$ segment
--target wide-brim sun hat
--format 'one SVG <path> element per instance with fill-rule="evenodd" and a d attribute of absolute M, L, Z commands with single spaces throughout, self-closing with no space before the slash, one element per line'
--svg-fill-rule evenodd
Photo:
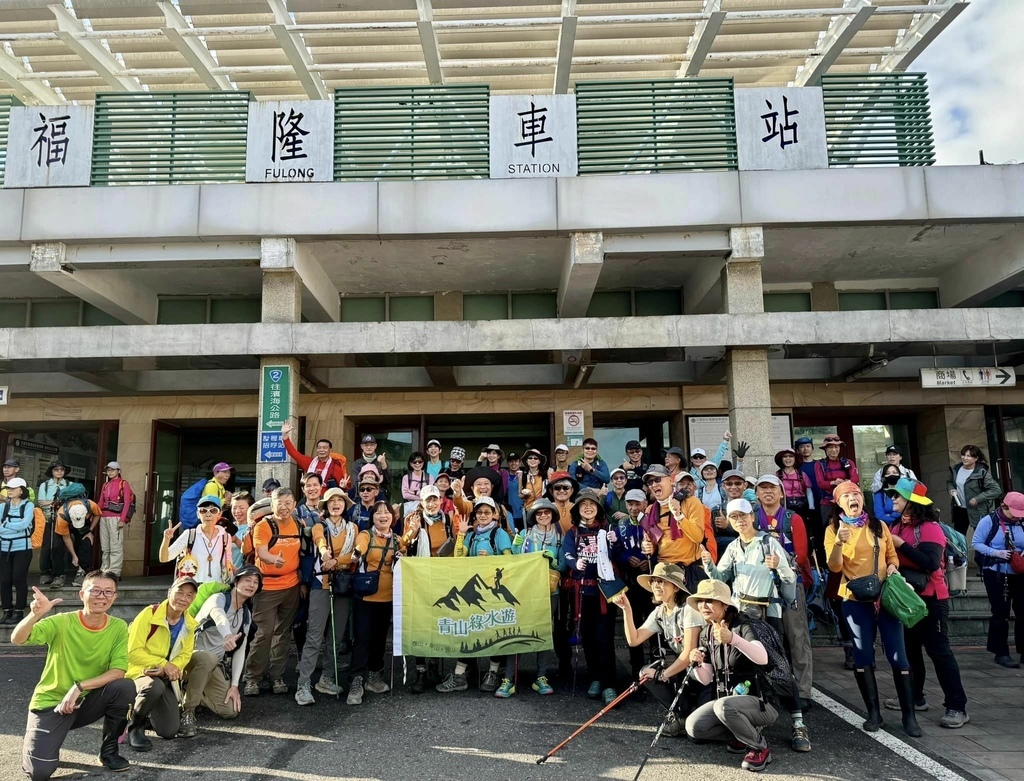
<path fill-rule="evenodd" d="M 464 481 L 466 487 L 471 489 L 474 483 L 480 479 L 486 479 L 490 481 L 492 485 L 492 490 L 497 490 L 501 484 L 500 474 L 489 466 L 477 466 L 467 471 Z"/>
<path fill-rule="evenodd" d="M 574 497 L 579 489 L 579 482 L 574 478 L 570 476 L 568 472 L 561 471 L 553 474 L 548 481 L 548 492 L 553 497 L 553 485 L 563 482 L 569 482 L 572 488 L 571 493 Z"/>
<path fill-rule="evenodd" d="M 559 517 L 559 513 L 557 508 L 554 503 L 544 498 L 535 501 L 525 512 L 525 521 L 528 527 L 536 524 L 535 517 L 536 513 L 540 510 L 548 510 L 552 512 L 552 518 L 555 522 Z"/>
<path fill-rule="evenodd" d="M 531 448 L 525 451 L 523 455 L 523 460 L 524 462 L 532 455 L 538 456 L 540 460 L 539 469 L 543 469 L 547 462 L 546 458 L 539 450 Z"/>
<path fill-rule="evenodd" d="M 685 595 L 689 595 L 689 590 L 686 584 L 685 575 L 685 571 L 677 565 L 663 562 L 659 562 L 655 567 L 651 574 L 640 575 L 637 579 L 637 584 L 649 592 L 654 591 L 650 582 L 654 577 L 671 583 Z"/>
<path fill-rule="evenodd" d="M 699 582 L 696 591 L 689 596 L 686 601 L 691 608 L 697 609 L 697 602 L 710 600 L 719 602 L 728 606 L 732 606 L 732 592 L 728 585 L 722 581 L 711 579 L 706 579 Z"/>
<path fill-rule="evenodd" d="M 53 479 L 53 470 L 56 468 L 62 468 L 66 471 L 67 469 L 66 465 L 58 459 L 56 459 L 50 463 L 46 470 L 45 474 L 48 479 Z"/>
<path fill-rule="evenodd" d="M 774 459 L 776 466 L 780 469 L 784 468 L 783 459 L 786 454 L 790 455 L 797 459 L 798 455 L 792 448 L 784 448 L 776 453 Z"/>
<path fill-rule="evenodd" d="M 598 510 L 597 519 L 597 523 L 601 523 L 605 520 L 606 514 L 604 503 L 601 496 L 596 490 L 589 488 L 583 488 L 575 498 L 573 506 L 570 510 L 570 515 L 574 526 L 581 522 L 579 511 L 583 501 L 588 500 L 596 504 Z"/>
<path fill-rule="evenodd" d="M 329 488 L 319 501 L 319 507 L 326 508 L 329 501 L 335 498 L 340 498 L 344 500 L 346 509 L 342 512 L 347 512 L 355 503 L 343 489 L 336 487 Z"/>

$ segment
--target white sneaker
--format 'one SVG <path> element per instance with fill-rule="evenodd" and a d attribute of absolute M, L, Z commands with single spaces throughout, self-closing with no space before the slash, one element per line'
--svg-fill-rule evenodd
<path fill-rule="evenodd" d="M 312 693 L 311 687 L 309 683 L 303 683 L 298 686 L 295 696 L 295 700 L 298 705 L 303 706 L 312 705 L 316 703 Z"/>
<path fill-rule="evenodd" d="M 347 704 L 353 706 L 362 704 L 362 700 L 364 691 L 363 684 L 363 678 L 360 676 L 355 676 L 352 680 L 346 700 Z"/>

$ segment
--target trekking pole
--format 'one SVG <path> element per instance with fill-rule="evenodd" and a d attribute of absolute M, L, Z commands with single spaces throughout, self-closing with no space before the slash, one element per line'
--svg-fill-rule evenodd
<path fill-rule="evenodd" d="M 639 689 L 642 684 L 640 681 L 635 681 L 623 692 L 610 703 L 603 708 L 595 715 L 581 726 L 567 738 L 543 756 L 536 760 L 536 764 L 542 764 L 597 721 L 604 715 L 633 693 Z"/>
<path fill-rule="evenodd" d="M 680 685 L 665 718 L 660 725 L 632 781 L 638 781 L 647 763 L 669 720 L 675 712 L 675 709 L 682 694 L 685 688 L 685 680 Z"/>
<path fill-rule="evenodd" d="M 334 603 L 334 595 L 332 590 L 329 594 L 330 605 L 331 639 L 332 650 L 334 661 L 334 682 L 337 693 L 336 698 L 340 695 L 340 690 L 338 664 L 337 642 L 336 633 Z"/>

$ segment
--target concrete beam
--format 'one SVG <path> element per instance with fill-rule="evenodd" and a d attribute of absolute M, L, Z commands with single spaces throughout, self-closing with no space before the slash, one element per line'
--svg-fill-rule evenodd
<path fill-rule="evenodd" d="M 58 242 L 32 245 L 29 270 L 68 293 L 92 305 L 127 324 L 153 324 L 157 323 L 158 297 L 155 291 L 135 281 L 131 275 L 115 270 L 83 270 L 75 268 L 67 262 L 66 246 Z"/>
<path fill-rule="evenodd" d="M 458 382 L 454 366 L 441 366 L 427 365 L 425 369 L 431 381 L 435 387 L 440 387 L 449 388 L 458 386 Z"/>
<path fill-rule="evenodd" d="M 417 28 L 423 54 L 429 82 L 433 84 L 444 84 L 444 78 L 440 60 L 439 46 L 436 31 L 433 25 L 433 12 L 431 0 L 416 0 L 418 16 Z"/>
<path fill-rule="evenodd" d="M 349 323 L 269 322 L 250 324 L 103 326 L 87 328 L 0 329 L 0 360 L 22 361 L 61 358 L 114 358 L 207 357 L 279 354 L 306 356 L 336 356 L 341 352 L 369 355 L 414 355 L 416 360 L 443 345 L 446 353 L 503 353 L 587 350 L 633 350 L 677 348 L 752 348 L 779 345 L 834 345 L 839 338 L 842 344 L 884 346 L 910 344 L 921 346 L 930 354 L 933 343 L 942 352 L 985 343 L 1004 344 L 1024 339 L 1024 308 L 958 309 L 698 315 L 631 318 L 626 329 L 621 318 L 580 318 L 569 327 L 554 319 L 519 320 L 511 330 L 508 321 Z"/>
<path fill-rule="evenodd" d="M 731 252 L 730 233 L 723 231 L 685 231 L 636 233 L 616 235 L 604 234 L 604 252 L 606 261 L 618 255 L 641 255 L 648 254 L 690 256 L 702 257 L 719 255 L 725 257 Z"/>
<path fill-rule="evenodd" d="M 190 25 L 178 10 L 175 4 L 166 0 L 160 0 L 157 4 L 164 16 L 166 25 L 162 30 L 165 37 L 178 50 L 207 86 L 213 90 L 229 90 L 234 88 L 227 76 L 212 73 L 219 65 L 202 40 L 195 36 L 183 36 L 180 31 L 190 29 Z"/>
<path fill-rule="evenodd" d="M 722 276 L 727 261 L 723 259 L 719 262 L 708 261 L 700 264 L 691 272 L 683 289 L 683 310 L 686 315 L 699 315 L 717 313 L 721 310 L 723 296 L 722 283 Z"/>
<path fill-rule="evenodd" d="M 818 45 L 821 55 L 809 58 L 798 70 L 794 83 L 795 87 L 819 85 L 821 77 L 835 62 L 852 39 L 863 27 L 876 9 L 868 0 L 847 0 L 846 6 L 859 8 L 857 13 L 851 16 L 838 16 L 834 18 Z"/>
<path fill-rule="evenodd" d="M 601 232 L 578 232 L 570 235 L 569 246 L 563 266 L 557 299 L 557 311 L 560 318 L 581 317 L 585 316 L 602 270 L 604 261 L 603 236 Z"/>
<path fill-rule="evenodd" d="M 67 246 L 67 262 L 78 268 L 91 267 L 132 269 L 142 267 L 177 268 L 248 266 L 259 264 L 260 256 L 260 241 L 224 242 L 131 243 L 111 244 L 83 244 Z"/>
<path fill-rule="evenodd" d="M 20 61 L 6 52 L 2 45 L 0 45 L 0 79 L 8 84 L 24 102 L 48 105 L 57 105 L 65 102 L 57 93 L 40 81 L 24 78 L 29 72 Z"/>
<path fill-rule="evenodd" d="M 330 280 L 320 264 L 312 255 L 307 248 L 292 239 L 263 239 L 261 243 L 261 256 L 260 265 L 265 275 L 283 272 L 296 272 L 302 281 L 302 312 L 311 322 L 337 322 L 340 317 L 340 298 L 338 290 Z"/>
<path fill-rule="evenodd" d="M 677 78 L 698 76 L 717 35 L 726 17 L 726 13 L 721 11 L 721 0 L 705 0 L 703 11 L 709 15 L 707 19 L 697 24 L 688 44 L 686 55 L 686 61 L 680 65 L 676 76 Z"/>
<path fill-rule="evenodd" d="M 996 296 L 1024 284 L 1024 228 L 1018 225 L 1012 227 L 1006 235 L 974 257 L 966 258 L 955 264 L 941 277 L 939 282 L 940 302 L 943 307 L 959 307 L 983 305 Z M 984 269 L 984 273 L 979 273 L 979 269 Z"/>
<path fill-rule="evenodd" d="M 319 73 L 312 71 L 313 60 L 309 51 L 301 37 L 300 33 L 289 31 L 287 27 L 294 23 L 287 9 L 285 0 L 266 0 L 275 17 L 275 23 L 270 28 L 295 72 L 297 77 L 310 99 L 319 100 L 326 100 L 331 97 Z"/>
<path fill-rule="evenodd" d="M 56 35 L 90 67 L 96 71 L 97 75 L 116 91 L 134 92 L 143 90 L 140 84 L 134 77 L 122 75 L 124 67 L 98 39 L 84 37 L 86 31 L 82 23 L 62 4 L 52 4 L 47 7 L 55 16 L 57 23 Z"/>
<path fill-rule="evenodd" d="M 557 47 L 553 90 L 553 94 L 564 94 L 568 92 L 578 19 L 576 12 L 577 0 L 562 0 L 561 17 Z"/>

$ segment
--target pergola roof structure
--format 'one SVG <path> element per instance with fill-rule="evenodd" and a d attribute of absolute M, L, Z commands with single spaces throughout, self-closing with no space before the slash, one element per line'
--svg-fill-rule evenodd
<path fill-rule="evenodd" d="M 25 103 L 91 102 L 97 92 L 238 89 L 251 91 L 258 99 L 326 98 L 334 88 L 430 84 L 488 83 L 493 93 L 565 93 L 578 81 L 648 79 L 694 76 L 732 76 L 738 86 L 814 85 L 822 74 L 905 71 L 926 46 L 969 4 L 960 0 L 575 0 L 348 0 L 37 0 L 4 0 L 0 5 L 0 95 L 13 94 Z"/>

